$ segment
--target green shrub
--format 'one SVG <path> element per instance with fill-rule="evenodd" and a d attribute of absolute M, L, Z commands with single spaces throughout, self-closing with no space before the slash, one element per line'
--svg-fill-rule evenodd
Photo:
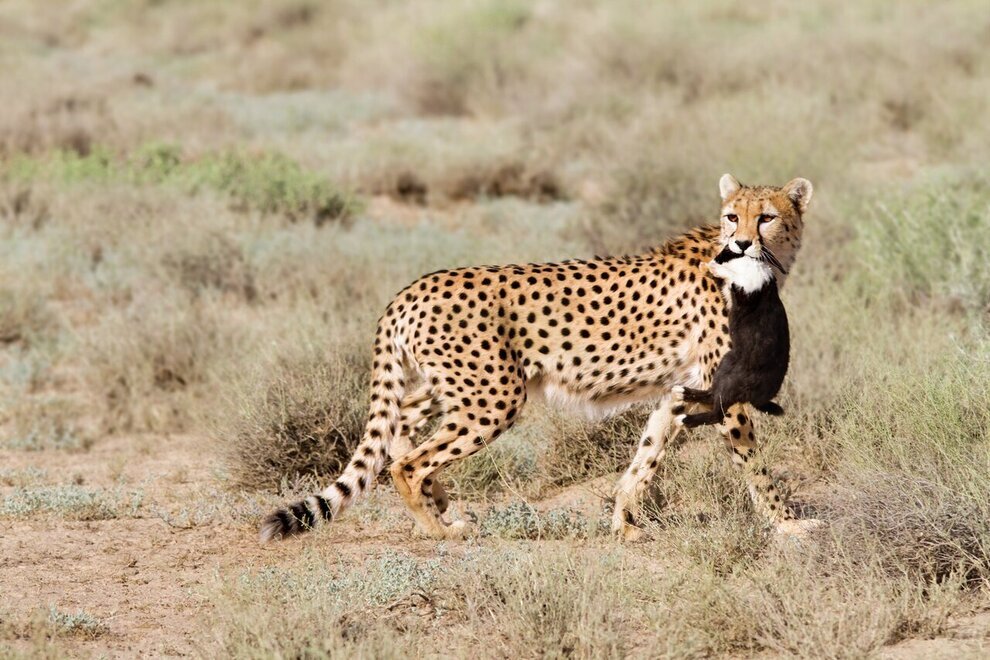
<path fill-rule="evenodd" d="M 269 153 L 255 154 L 231 152 L 204 158 L 193 163 L 184 177 L 193 190 L 206 187 L 228 194 L 240 209 L 285 215 L 292 220 L 311 218 L 317 226 L 332 221 L 346 219 L 355 209 L 354 202 L 331 186 L 327 180 L 319 175 L 305 170 L 295 162 L 280 154 Z"/>
<path fill-rule="evenodd" d="M 85 154 L 69 151 L 56 151 L 41 157 L 18 156 L 0 169 L 0 177 L 20 181 L 51 179 L 66 184 L 81 183 L 151 185 L 171 185 L 191 193 L 207 190 L 226 195 L 237 210 L 284 216 L 292 221 L 310 219 L 318 226 L 328 222 L 347 220 L 357 209 L 356 200 L 338 190 L 323 176 L 305 169 L 293 160 L 279 153 L 269 152 L 254 153 L 235 150 L 206 154 L 193 159 L 185 158 L 176 146 L 150 143 L 121 159 L 102 147 Z"/>

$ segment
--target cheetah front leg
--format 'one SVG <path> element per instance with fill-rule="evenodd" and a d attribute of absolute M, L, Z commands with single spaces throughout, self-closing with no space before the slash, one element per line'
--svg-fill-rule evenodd
<path fill-rule="evenodd" d="M 615 489 L 615 503 L 612 524 L 612 533 L 624 541 L 635 541 L 642 538 L 643 532 L 638 523 L 641 513 L 641 496 L 654 476 L 661 460 L 665 455 L 667 446 L 678 431 L 672 427 L 672 399 L 668 396 L 662 399 L 657 409 L 652 412 L 642 435 L 637 451 L 631 464 L 619 481 Z"/>
<path fill-rule="evenodd" d="M 757 447 L 753 430 L 752 419 L 747 410 L 747 404 L 734 404 L 727 410 L 722 430 L 726 443 L 731 451 L 733 465 L 742 472 L 755 507 L 778 532 L 786 534 L 801 534 L 820 525 L 820 520 L 797 520 L 789 508 L 766 467 L 756 467 Z"/>

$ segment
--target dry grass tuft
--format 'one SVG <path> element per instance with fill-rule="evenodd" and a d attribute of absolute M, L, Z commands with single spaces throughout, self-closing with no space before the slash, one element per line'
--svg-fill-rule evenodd
<path fill-rule="evenodd" d="M 87 382 L 100 396 L 104 405 L 104 425 L 107 431 L 147 430 L 183 428 L 194 417 L 190 405 L 193 396 L 204 391 L 216 362 L 233 352 L 238 339 L 207 306 L 163 297 L 158 299 L 137 301 L 127 309 L 107 315 L 86 339 Z"/>
<path fill-rule="evenodd" d="M 42 153 L 54 150 L 68 151 L 83 156 L 90 154 L 97 142 L 108 140 L 116 131 L 116 123 L 110 110 L 108 99 L 94 95 L 69 93 L 51 99 L 37 105 L 15 108 L 13 112 L 5 113 L 6 120 L 0 123 L 0 155 L 8 156 L 26 153 Z"/>
<path fill-rule="evenodd" d="M 50 217 L 50 208 L 48 202 L 34 186 L 24 184 L 10 183 L 0 181 L 0 220 L 12 226 L 22 226 L 37 230 L 41 228 Z"/>
<path fill-rule="evenodd" d="M 602 421 L 591 421 L 573 417 L 558 411 L 547 411 L 547 418 L 541 425 L 546 436 L 541 440 L 548 445 L 542 454 L 538 474 L 548 488 L 564 486 L 582 482 L 622 470 L 628 465 L 637 440 L 645 426 L 649 411 L 638 408 Z"/>
<path fill-rule="evenodd" d="M 0 288 L 0 346 L 15 343 L 27 346 L 43 340 L 58 330 L 58 319 L 43 299 L 23 290 L 16 291 L 6 288 Z"/>
<path fill-rule="evenodd" d="M 853 483 L 847 484 L 828 511 L 837 552 L 858 561 L 873 563 L 893 577 L 905 576 L 918 582 L 940 584 L 947 581 L 961 581 L 970 586 L 986 585 L 990 579 L 990 525 L 985 507 L 941 485 L 916 477 L 891 474 L 864 474 Z"/>
<path fill-rule="evenodd" d="M 0 423 L 7 422 L 0 447 L 29 451 L 60 450 L 87 450 L 92 446 L 94 439 L 92 434 L 83 423 L 86 406 L 70 397 L 58 395 L 34 394 L 23 394 L 9 401 L 4 412 L 0 417 Z"/>
<path fill-rule="evenodd" d="M 212 482 L 198 470 L 174 477 L 160 515 L 173 525 L 250 524 L 288 490 L 337 474 L 360 436 L 367 404 L 368 338 L 389 297 L 421 273 L 462 265 L 552 260 L 646 249 L 683 228 L 718 217 L 717 177 L 728 170 L 745 182 L 778 184 L 802 175 L 816 184 L 800 257 L 783 293 L 792 325 L 793 350 L 782 419 L 758 423 L 762 464 L 790 474 L 797 499 L 830 527 L 798 543 L 783 542 L 764 527 L 713 431 L 663 461 L 644 522 L 651 541 L 618 548 L 598 536 L 599 484 L 626 467 L 646 419 L 639 410 L 598 425 L 529 407 L 523 420 L 489 449 L 444 472 L 454 499 L 502 498 L 480 522 L 483 534 L 467 543 L 407 542 L 408 521 L 390 490 L 318 534 L 338 539 L 372 519 L 376 538 L 341 555 L 339 544 L 306 543 L 305 558 L 266 554 L 264 569 L 221 569 L 221 585 L 188 653 L 244 657 L 393 657 L 446 655 L 584 657 L 872 657 L 903 639 L 954 650 L 952 621 L 967 609 L 987 610 L 990 399 L 988 156 L 990 89 L 985 7 L 963 0 L 937 3 L 625 2 L 537 3 L 455 0 L 226 3 L 0 2 L 0 94 L 6 101 L 0 131 L 0 445 L 18 462 L 98 461 L 106 432 L 209 433 L 234 478 Z M 110 517 L 98 507 L 106 499 L 122 520 L 99 523 L 112 530 L 127 524 L 127 503 L 109 491 L 63 487 L 19 467 L 2 471 L 5 532 L 75 517 Z M 126 652 L 133 640 L 125 632 L 40 651 L 56 656 Z M 366 217 L 351 191 L 392 196 L 404 204 L 377 200 Z M 517 503 L 545 496 L 585 512 L 587 520 L 563 508 Z M 375 550 L 382 538 L 402 541 L 411 555 Z M 42 619 L 37 639 L 59 641 Z"/>
<path fill-rule="evenodd" d="M 234 480 L 243 487 L 254 489 L 277 489 L 302 477 L 332 477 L 342 470 L 363 434 L 367 402 L 367 387 L 370 371 L 365 349 L 346 344 L 332 348 L 324 358 L 313 354 L 283 360 L 268 369 L 262 381 L 254 384 L 233 403 L 235 413 L 225 416 L 215 431 L 224 449 Z"/>
<path fill-rule="evenodd" d="M 258 294 L 254 272 L 238 245 L 222 234 L 210 234 L 206 236 L 197 236 L 198 240 L 182 249 L 166 253 L 162 258 L 162 262 L 168 272 L 193 296 L 197 297 L 206 292 L 213 291 L 232 294 L 250 303 L 256 299 Z"/>
<path fill-rule="evenodd" d="M 558 546 L 549 558 L 539 553 L 518 552 L 490 553 L 460 568 L 460 583 L 454 586 L 463 601 L 462 607 L 474 630 L 497 630 L 502 641 L 500 650 L 510 657 L 566 657 L 599 658 L 623 657 L 632 644 L 620 607 L 625 579 L 616 575 L 619 559 L 611 555 L 588 557 L 580 551 Z"/>
<path fill-rule="evenodd" d="M 379 172 L 373 176 L 369 175 L 365 186 L 370 194 L 387 195 L 402 202 L 420 205 L 441 204 L 451 201 L 462 201 L 480 202 L 505 197 L 512 197 L 540 204 L 567 200 L 569 196 L 564 184 L 553 170 L 534 164 L 528 164 L 518 160 L 497 157 L 464 163 L 451 171 L 440 171 L 433 173 L 415 173 L 405 169 Z"/>
<path fill-rule="evenodd" d="M 546 170 L 529 171 L 523 164 L 516 162 L 492 165 L 485 169 L 467 173 L 451 182 L 448 194 L 454 200 L 493 198 L 511 196 L 538 202 L 557 201 L 566 198 L 562 185 L 554 173 Z"/>
<path fill-rule="evenodd" d="M 673 235 L 686 228 L 709 222 L 719 205 L 717 190 L 706 167 L 685 169 L 682 162 L 672 163 L 667 160 L 658 160 L 654 153 L 624 165 L 612 174 L 612 179 L 603 197 L 596 205 L 582 230 L 584 237 L 598 254 L 617 254 L 640 251 L 659 242 L 662 237 Z"/>

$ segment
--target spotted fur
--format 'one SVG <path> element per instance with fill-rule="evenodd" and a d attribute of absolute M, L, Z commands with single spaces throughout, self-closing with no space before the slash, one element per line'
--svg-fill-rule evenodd
<path fill-rule="evenodd" d="M 606 415 L 646 400 L 655 405 L 632 463 L 616 487 L 613 532 L 628 540 L 638 537 L 639 499 L 674 436 L 672 385 L 708 388 L 714 369 L 729 347 L 727 297 L 706 264 L 725 247 L 748 254 L 772 254 L 781 284 L 799 249 L 804 212 L 813 192 L 810 182 L 800 178 L 782 187 L 745 187 L 726 174 L 719 185 L 723 203 L 721 224 L 697 228 L 645 254 L 556 263 L 459 268 L 425 275 L 398 294 L 380 319 L 374 345 L 370 408 L 366 433 L 342 475 L 324 491 L 272 514 L 262 523 L 261 541 L 298 533 L 335 518 L 355 498 L 370 488 L 389 457 L 392 480 L 422 532 L 440 539 L 463 536 L 467 523 L 443 519 L 448 499 L 438 477 L 445 467 L 482 449 L 511 427 L 530 398 L 542 398 L 596 415 Z M 752 468 L 756 445 L 748 410 L 741 404 L 729 408 L 723 428 L 735 464 L 743 470 L 755 503 L 775 524 L 792 518 L 766 470 Z M 443 417 L 432 436 L 416 447 L 412 439 L 437 414 Z"/>

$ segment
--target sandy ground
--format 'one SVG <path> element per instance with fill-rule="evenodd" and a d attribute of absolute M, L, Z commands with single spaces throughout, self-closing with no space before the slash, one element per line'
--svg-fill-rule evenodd
<path fill-rule="evenodd" d="M 222 575 L 291 560 L 308 548 L 305 538 L 263 547 L 258 544 L 254 524 L 226 521 L 216 514 L 207 522 L 184 528 L 179 516 L 161 516 L 160 511 L 180 511 L 186 506 L 207 507 L 218 492 L 214 472 L 201 438 L 185 436 L 108 439 L 81 453 L 0 451 L 0 466 L 14 470 L 43 466 L 48 483 L 81 482 L 85 485 L 141 490 L 143 502 L 135 515 L 96 521 L 71 521 L 52 516 L 32 516 L 26 519 L 0 518 L 0 613 L 9 622 L 27 621 L 53 604 L 63 611 L 83 610 L 105 621 L 109 631 L 93 639 L 77 636 L 59 637 L 54 648 L 71 656 L 211 656 L 214 648 L 208 593 Z M 370 527 L 357 510 L 334 528 L 334 553 L 357 562 L 389 545 L 426 556 L 432 551 L 433 541 L 410 539 L 409 529 Z M 910 640 L 885 650 L 884 658 L 981 657 L 990 637 L 990 613 L 955 621 L 948 637 L 934 640 Z M 549 498 L 542 505 L 594 508 L 606 481 L 598 480 Z M 387 494 L 379 498 L 391 515 L 399 502 Z M 4 642 L 30 650 L 30 641 L 11 639 L 9 632 Z"/>

